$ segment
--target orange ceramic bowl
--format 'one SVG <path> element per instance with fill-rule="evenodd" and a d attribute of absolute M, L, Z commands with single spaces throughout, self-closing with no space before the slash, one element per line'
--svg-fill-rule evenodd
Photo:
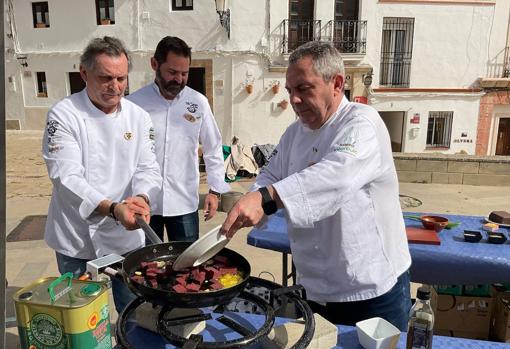
<path fill-rule="evenodd" d="M 444 217 L 438 216 L 425 215 L 420 217 L 423 225 L 426 229 L 430 229 L 439 232 L 444 229 L 447 225 L 448 223 L 448 219 Z"/>

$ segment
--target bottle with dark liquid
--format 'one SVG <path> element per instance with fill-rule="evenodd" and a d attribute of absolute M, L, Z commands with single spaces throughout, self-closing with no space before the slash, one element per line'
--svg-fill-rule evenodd
<path fill-rule="evenodd" d="M 431 349 L 433 336 L 434 315 L 430 303 L 430 291 L 428 287 L 420 287 L 417 292 L 417 298 L 415 303 L 411 309 L 410 312 L 408 327 L 407 342 L 406 349 Z"/>

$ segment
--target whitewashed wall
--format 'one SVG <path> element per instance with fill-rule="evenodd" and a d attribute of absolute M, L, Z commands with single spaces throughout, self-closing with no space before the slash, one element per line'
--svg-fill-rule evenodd
<path fill-rule="evenodd" d="M 284 111 L 276 105 L 288 97 L 283 87 L 285 76 L 283 72 L 270 72 L 268 67 L 286 64 L 280 52 L 283 34 L 282 21 L 288 18 L 288 1 L 275 0 L 230 1 L 231 17 L 231 37 L 228 41 L 224 28 L 220 27 L 213 0 L 194 1 L 194 11 L 171 11 L 169 0 L 116 0 L 116 24 L 103 26 L 96 25 L 95 5 L 93 1 L 49 0 L 51 28 L 33 29 L 31 0 L 14 0 L 13 4 L 16 21 L 15 53 L 27 55 L 32 78 L 25 78 L 13 52 L 6 53 L 6 76 L 15 76 L 16 92 L 6 84 L 7 118 L 24 120 L 23 111 L 27 108 L 46 108 L 69 93 L 67 71 L 78 71 L 78 60 L 81 52 L 91 38 L 104 35 L 120 37 L 133 52 L 134 64 L 130 77 L 130 90 L 134 91 L 154 78 L 148 62 L 158 41 L 165 35 L 179 36 L 188 42 L 194 52 L 193 59 L 210 59 L 213 63 L 213 98 L 214 112 L 225 142 L 229 142 L 232 136 L 237 136 L 246 144 L 276 143 L 284 130 L 295 118 L 290 106 Z M 485 76 L 506 44 L 510 1 L 498 1 L 496 6 L 441 4 L 399 4 L 381 3 L 377 0 L 360 1 L 360 19 L 368 21 L 367 54 L 363 59 L 350 64 L 373 66 L 374 72 L 372 88 L 379 87 L 379 67 L 383 17 L 415 17 L 413 55 L 411 73 L 411 88 L 464 88 L 473 86 L 478 78 Z M 429 110 L 456 110 L 455 115 L 470 115 L 454 121 L 454 131 L 476 129 L 478 110 L 479 96 L 456 98 L 438 96 L 431 99 L 419 94 L 410 99 L 395 96 L 371 98 L 379 111 L 406 111 L 419 108 L 423 123 Z M 316 1 L 315 18 L 322 20 L 324 36 L 326 23 L 333 18 L 334 0 Z M 46 71 L 49 98 L 35 97 L 35 71 Z M 405 151 L 424 151 L 426 125 L 423 124 L 421 136 L 404 141 Z M 268 89 L 272 80 L 281 80 L 281 90 L 276 96 Z M 244 89 L 245 80 L 254 78 L 254 92 L 248 95 Z M 433 106 L 426 106 L 424 101 L 433 101 Z M 451 153 L 461 150 L 452 146 Z"/>
<path fill-rule="evenodd" d="M 481 94 L 476 95 L 460 94 L 445 94 L 431 93 L 427 95 L 414 93 L 409 93 L 405 95 L 394 93 L 387 93 L 385 94 L 376 94 L 371 97 L 370 102 L 376 109 L 382 112 L 393 112 L 398 111 L 405 112 L 407 116 L 404 126 L 403 152 L 417 153 L 428 152 L 438 152 L 450 154 L 458 153 L 464 151 L 470 154 L 475 154 L 478 113 Z M 454 111 L 451 138 L 451 148 L 445 151 L 433 150 L 426 150 L 426 145 L 428 116 L 430 111 Z M 473 141 L 469 143 L 457 143 L 453 140 L 460 139 L 462 132 L 467 132 L 467 137 L 463 138 Z M 410 118 L 415 114 L 419 114 L 420 118 L 420 124 L 410 124 Z M 420 129 L 417 134 L 413 135 L 412 127 Z"/>
<path fill-rule="evenodd" d="M 374 67 L 374 81 L 373 86 L 379 87 L 380 57 L 383 17 L 409 17 L 414 18 L 414 28 L 412 58 L 410 81 L 410 88 L 463 88 L 473 86 L 477 79 L 486 75 L 489 62 L 497 57 L 506 46 L 510 1 L 497 1 L 496 6 L 443 3 L 415 4 L 399 4 L 381 3 L 376 0 L 362 1 L 361 11 L 363 19 L 368 20 L 367 47 L 367 55 L 365 61 Z"/>

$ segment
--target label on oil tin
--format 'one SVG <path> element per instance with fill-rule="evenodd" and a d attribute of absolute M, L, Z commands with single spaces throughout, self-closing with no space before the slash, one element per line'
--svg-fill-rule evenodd
<path fill-rule="evenodd" d="M 46 314 L 36 314 L 32 319 L 30 323 L 29 332 L 29 338 L 32 337 L 35 345 L 40 347 L 51 348 L 65 348 L 63 329 L 56 319 Z"/>
<path fill-rule="evenodd" d="M 108 349 L 112 348 L 112 344 L 110 334 L 110 326 L 108 308 L 108 304 L 98 313 L 93 313 L 88 317 L 87 326 L 89 330 L 81 333 L 65 333 L 63 328 L 56 319 L 47 314 L 38 314 L 34 315 L 29 323 L 27 328 L 18 327 L 23 348 L 34 349 L 57 349 L 80 348 Z"/>

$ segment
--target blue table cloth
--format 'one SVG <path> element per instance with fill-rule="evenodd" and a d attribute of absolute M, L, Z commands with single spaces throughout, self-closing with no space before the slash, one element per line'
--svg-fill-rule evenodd
<path fill-rule="evenodd" d="M 434 336 L 433 341 L 433 349 L 500 349 L 507 348 L 509 344 L 458 338 L 438 336 Z M 167 343 L 162 337 L 157 334 L 137 326 L 132 323 L 128 327 L 128 340 L 134 349 L 143 348 L 159 348 L 172 349 L 176 347 Z M 224 325 L 216 321 L 207 321 L 206 329 L 200 333 L 206 342 L 215 341 L 224 341 L 239 338 L 238 334 Z M 362 349 L 361 345 L 359 345 L 356 328 L 354 327 L 338 325 L 338 330 L 337 345 L 333 348 L 350 349 Z M 260 315 L 240 313 L 228 313 L 229 317 L 255 331 L 262 325 L 264 318 Z M 402 333 L 397 348 L 400 349 L 405 349 L 406 333 Z M 289 319 L 281 318 L 276 318 L 275 325 L 282 324 L 289 321 Z M 255 344 L 247 348 L 253 349 L 257 348 L 264 349 L 264 344 Z"/>
<path fill-rule="evenodd" d="M 482 226 L 485 221 L 483 216 L 475 216 L 438 214 L 447 218 L 452 222 L 460 222 L 460 225 L 450 230 L 444 229 L 439 234 L 441 245 L 409 244 L 412 259 L 411 274 L 411 281 L 429 284 L 477 284 L 503 282 L 510 282 L 510 241 L 500 245 L 487 243 L 487 233 L 482 231 Z M 247 238 L 248 244 L 257 247 L 281 252 L 285 254 L 291 253 L 287 232 L 287 226 L 283 211 L 279 211 L 275 215 L 271 216 L 266 226 L 262 229 L 252 229 Z M 478 243 L 469 243 L 464 241 L 463 234 L 464 230 L 481 230 L 484 238 Z M 421 222 L 405 218 L 406 226 L 422 227 Z M 499 231 L 504 233 L 508 238 L 510 229 L 501 226 Z M 424 213 L 405 212 L 404 215 L 423 215 Z"/>

